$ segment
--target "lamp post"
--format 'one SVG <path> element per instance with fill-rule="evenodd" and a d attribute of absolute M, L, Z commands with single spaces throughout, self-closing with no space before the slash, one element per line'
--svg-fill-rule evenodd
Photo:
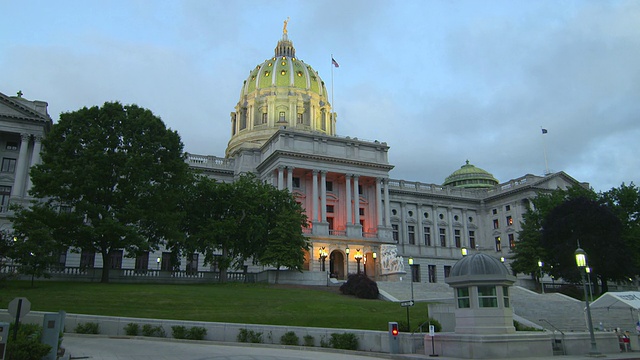
<path fill-rule="evenodd" d="M 590 267 L 586 267 L 585 270 L 587 275 L 587 279 L 589 286 L 589 298 L 591 302 L 593 302 L 592 285 L 590 277 L 590 273 L 591 271 Z"/>
<path fill-rule="evenodd" d="M 347 244 L 345 251 L 346 257 L 346 276 L 348 279 L 349 269 L 349 256 L 350 250 Z"/>
<path fill-rule="evenodd" d="M 591 346 L 591 350 L 587 355 L 594 356 L 599 356 L 600 354 L 597 349 L 594 333 L 591 314 L 587 290 L 586 270 L 587 266 L 587 255 L 585 251 L 581 248 L 578 242 L 578 247 L 574 253 L 577 266 L 579 268 L 583 282 L 583 286 L 585 302 L 586 306 L 588 327 L 590 335 Z"/>
<path fill-rule="evenodd" d="M 360 274 L 360 261 L 362 260 L 363 256 L 360 250 L 361 249 L 356 249 L 356 254 L 355 252 L 354 258 L 356 259 L 357 263 L 357 274 Z"/>
<path fill-rule="evenodd" d="M 326 259 L 328 255 L 325 249 L 325 247 L 321 247 L 319 250 L 319 256 L 321 263 L 321 271 L 326 271 L 325 262 Z"/>
<path fill-rule="evenodd" d="M 160 268 L 160 264 L 161 260 L 160 257 L 157 257 L 156 261 L 157 265 L 157 270 L 161 269 Z"/>
<path fill-rule="evenodd" d="M 538 264 L 540 271 L 540 279 L 541 291 L 544 295 L 545 292 L 544 287 L 542 280 L 543 276 L 543 272 L 542 270 L 544 263 L 540 260 L 539 259 Z"/>
<path fill-rule="evenodd" d="M 373 261 L 374 277 L 374 281 L 378 280 L 377 279 L 377 270 L 376 265 L 377 253 L 375 252 L 374 251 L 372 255 Z"/>
<path fill-rule="evenodd" d="M 410 280 L 411 296 L 411 305 L 407 307 L 407 319 L 408 331 L 411 332 L 410 322 L 409 315 L 409 307 L 413 305 L 414 303 L 414 289 L 413 284 L 414 280 L 413 267 L 414 262 L 412 257 L 408 258 L 408 262 L 411 274 Z"/>

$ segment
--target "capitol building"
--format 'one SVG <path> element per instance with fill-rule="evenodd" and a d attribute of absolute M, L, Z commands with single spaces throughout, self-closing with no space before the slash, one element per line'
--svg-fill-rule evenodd
<path fill-rule="evenodd" d="M 395 166 L 387 161 L 390 145 L 383 141 L 370 141 L 351 136 L 338 136 L 336 117 L 324 82 L 312 67 L 297 57 L 295 48 L 285 29 L 272 56 L 257 64 L 239 86 L 239 99 L 229 117 L 230 139 L 224 155 L 185 154 L 190 168 L 219 181 L 231 182 L 243 173 L 254 173 L 262 180 L 292 193 L 305 210 L 310 225 L 304 231 L 311 247 L 305 258 L 305 272 L 326 273 L 328 278 L 344 279 L 348 273 L 364 272 L 372 278 L 391 281 L 410 274 L 413 281 L 424 283 L 444 283 L 452 267 L 462 256 L 461 249 L 483 253 L 509 262 L 512 249 L 517 246 L 522 217 L 538 194 L 575 185 L 587 186 L 561 171 L 542 176 L 527 174 L 515 179 L 499 181 L 489 172 L 467 161 L 463 164 L 451 164 L 451 168 L 460 168 L 444 179 L 432 179 L 435 183 L 391 179 L 389 173 Z M 0 174 L 0 230 L 10 231 L 8 203 L 28 204 L 30 183 L 27 169 L 40 161 L 41 140 L 52 126 L 46 103 L 0 93 L 0 152 L 2 159 Z M 170 253 L 161 250 L 129 258 L 122 251 L 113 253 L 113 269 L 175 269 Z M 60 255 L 61 266 L 72 268 L 99 268 L 103 265 L 99 255 L 79 251 Z M 204 264 L 204 256 L 193 255 L 180 261 L 180 269 L 201 272 L 216 272 L 216 264 Z M 244 272 L 260 272 L 268 269 L 247 263 Z M 483 159 L 470 159 L 480 165 Z"/>

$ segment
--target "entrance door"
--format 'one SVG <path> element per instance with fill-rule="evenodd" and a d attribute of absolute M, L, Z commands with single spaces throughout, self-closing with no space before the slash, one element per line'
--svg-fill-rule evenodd
<path fill-rule="evenodd" d="M 339 279 L 345 279 L 345 259 L 343 253 L 338 250 L 333 250 L 330 255 L 330 276 Z"/>

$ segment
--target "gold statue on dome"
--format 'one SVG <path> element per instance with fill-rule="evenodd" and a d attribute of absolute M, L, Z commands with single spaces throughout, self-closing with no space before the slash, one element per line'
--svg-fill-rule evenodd
<path fill-rule="evenodd" d="M 287 27 L 289 19 L 289 18 L 288 16 L 286 20 L 284 20 L 283 33 L 285 36 L 288 32 Z"/>

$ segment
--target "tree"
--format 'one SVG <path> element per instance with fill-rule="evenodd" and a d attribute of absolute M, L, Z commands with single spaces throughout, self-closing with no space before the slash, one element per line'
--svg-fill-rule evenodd
<path fill-rule="evenodd" d="M 608 206 L 618 217 L 622 223 L 622 237 L 624 241 L 631 250 L 634 255 L 636 269 L 640 269 L 640 189 L 633 184 L 627 185 L 623 184 L 618 188 L 613 188 L 605 193 L 601 194 L 602 199 Z"/>
<path fill-rule="evenodd" d="M 635 267 L 631 253 L 621 236 L 622 232 L 622 223 L 613 211 L 607 206 L 597 201 L 584 197 L 577 197 L 566 201 L 553 209 L 546 215 L 542 224 L 542 230 L 541 245 L 547 250 L 545 260 L 553 265 L 550 274 L 572 281 L 578 281 L 579 275 L 575 262 L 574 253 L 578 245 L 588 253 L 588 265 L 591 270 L 591 275 L 600 281 L 603 293 L 608 290 L 607 281 L 613 281 L 626 280 L 635 274 Z"/>
<path fill-rule="evenodd" d="M 180 237 L 179 226 L 182 214 L 177 206 L 183 190 L 190 178 L 187 165 L 183 159 L 183 145 L 177 132 L 167 129 L 162 121 L 150 111 L 134 105 L 124 106 L 117 102 L 107 103 L 100 107 L 83 108 L 77 111 L 61 114 L 59 121 L 43 141 L 42 163 L 32 168 L 31 175 L 33 184 L 32 195 L 41 199 L 49 199 L 51 204 L 61 205 L 70 210 L 75 221 L 80 223 L 75 236 L 65 239 L 52 235 L 57 243 L 101 253 L 103 262 L 101 282 L 109 282 L 110 255 L 114 250 L 123 249 L 129 254 L 158 248 L 162 242 Z M 26 223 L 35 217 L 34 211 L 25 210 Z M 52 229 L 61 227 L 54 222 L 44 222 Z M 25 238 L 35 236 L 32 231 L 24 231 Z"/>

